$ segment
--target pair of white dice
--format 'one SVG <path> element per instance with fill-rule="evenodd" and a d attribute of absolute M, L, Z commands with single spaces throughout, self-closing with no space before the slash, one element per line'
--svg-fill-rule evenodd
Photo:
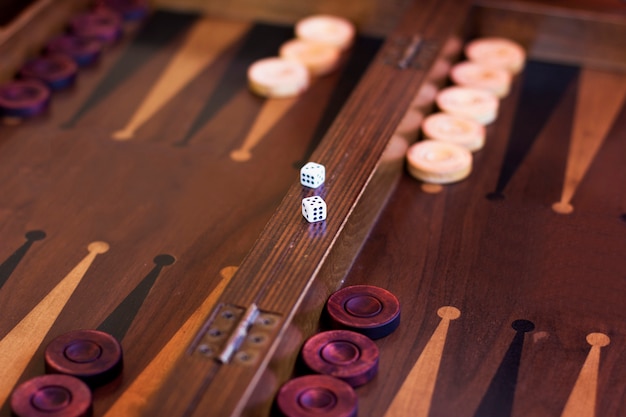
<path fill-rule="evenodd" d="M 320 196 L 306 197 L 302 201 L 302 214 L 310 223 L 322 221 L 326 219 L 327 211 L 327 207 L 325 202 Z M 325 182 L 325 167 L 320 164 L 309 162 L 302 167 L 300 171 L 300 181 L 302 185 L 312 188 L 317 188 Z"/>

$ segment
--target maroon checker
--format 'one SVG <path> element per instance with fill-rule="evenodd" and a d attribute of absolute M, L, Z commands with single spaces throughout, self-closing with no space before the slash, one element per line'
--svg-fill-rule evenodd
<path fill-rule="evenodd" d="M 377 374 L 379 361 L 379 350 L 375 343 L 367 336 L 348 330 L 334 330 L 319 333 L 313 336 L 306 341 L 302 349 L 302 358 L 309 368 L 315 372 L 335 377 L 340 379 L 355 387 L 365 384 Z"/>
<path fill-rule="evenodd" d="M 103 385 L 113 380 L 121 373 L 123 366 L 123 357 L 121 345 L 112 335 L 96 330 L 78 330 L 63 334 L 54 339 L 46 348 L 44 356 L 47 372 L 71 375 L 80 379 L 86 383 L 92 388 Z"/>
<path fill-rule="evenodd" d="M 81 37 L 73 35 L 62 35 L 52 39 L 48 44 L 46 48 L 48 53 L 65 54 L 74 60 L 79 67 L 85 67 L 93 64 L 99 59 L 104 45 L 102 41 L 93 37 Z"/>
<path fill-rule="evenodd" d="M 390 292 L 382 288 L 368 285 L 355 285 L 340 290 L 331 295 L 326 305 L 326 309 L 335 328 L 353 330 L 374 339 L 381 338 L 391 333 L 398 327 L 400 320 L 400 305 L 398 299 Z"/>
<path fill-rule="evenodd" d="M 111 10 L 104 8 L 97 8 L 95 10 L 75 16 L 70 23 L 70 28 L 73 34 L 82 38 L 95 38 L 107 43 L 113 43 L 121 37 L 123 31 L 122 20 L 119 14 Z"/>
<path fill-rule="evenodd" d="M 325 375 L 309 375 L 290 380 L 281 387 L 277 396 L 277 406 L 284 417 L 357 417 L 357 397 L 352 387 L 345 382 L 333 377 Z"/>
<path fill-rule="evenodd" d="M 11 397 L 11 407 L 14 416 L 21 417 L 87 417 L 92 415 L 92 395 L 88 386 L 80 380 L 72 376 L 55 374 L 39 376 L 24 382 L 16 388 Z"/>
<path fill-rule="evenodd" d="M 50 99 L 50 89 L 44 84 L 37 80 L 15 80 L 0 86 L 0 115 L 7 117 L 17 117 L 21 118 L 34 116 L 43 112 L 48 106 Z"/>
<path fill-rule="evenodd" d="M 78 69 L 76 64 L 72 59 L 65 55 L 51 54 L 50 55 L 36 58 L 26 63 L 21 69 L 19 74 L 21 79 L 35 79 L 45 83 L 51 90 L 59 90 L 68 87 L 74 83 Z"/>

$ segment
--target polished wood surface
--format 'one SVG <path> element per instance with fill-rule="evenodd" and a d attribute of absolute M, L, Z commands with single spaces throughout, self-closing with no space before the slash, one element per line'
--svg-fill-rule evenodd
<path fill-rule="evenodd" d="M 576 67 L 564 69 L 572 74 L 541 127 L 525 133 L 530 146 L 522 147 L 512 130 L 536 117 L 533 107 L 526 106 L 530 88 L 537 88 L 537 98 L 550 85 L 528 79 L 545 73 L 566 74 L 559 65 L 531 63 L 520 77 L 511 96 L 505 99 L 499 119 L 489 127 L 486 147 L 475 155 L 474 173 L 464 182 L 444 187 L 440 194 L 424 194 L 418 181 L 404 175 L 358 257 L 344 285 L 367 284 L 382 286 L 397 294 L 402 304 L 402 322 L 397 332 L 377 342 L 381 350 L 380 377 L 358 390 L 362 416 L 386 415 L 398 397 L 430 399 L 429 413 L 411 415 L 448 416 L 504 415 L 509 416 L 622 416 L 626 387 L 623 383 L 626 330 L 623 304 L 626 242 L 624 238 L 626 195 L 618 184 L 626 173 L 623 162 L 626 146 L 626 100 L 614 87 L 593 90 L 611 100 L 592 100 L 584 91 L 591 77 L 620 79 L 620 88 L 626 87 L 624 73 L 603 73 Z M 567 169 L 580 157 L 592 159 L 577 185 L 572 202 L 574 209 L 569 215 L 553 211 L 552 204 L 571 183 Z M 586 130 L 588 142 L 601 143 L 597 153 L 573 150 L 579 140 L 580 114 L 597 112 L 611 115 L 608 130 Z M 441 329 L 444 319 L 438 310 L 446 305 L 459 309 L 460 315 Z M 498 199 L 491 198 L 503 172 L 513 170 Z M 534 323 L 521 332 L 514 329 L 519 319 Z M 432 397 L 422 396 L 430 382 Z M 432 366 L 424 371 L 424 362 Z"/>
<path fill-rule="evenodd" d="M 567 8 L 557 2 L 430 1 L 384 6 L 403 20 L 381 37 L 361 36 L 337 73 L 320 79 L 298 100 L 262 100 L 246 90 L 245 69 L 255 59 L 276 54 L 281 43 L 293 36 L 292 27 L 249 20 L 257 12 L 252 2 L 241 14 L 245 19 L 226 20 L 212 15 L 157 10 L 141 26 L 130 25 L 122 43 L 108 49 L 99 65 L 82 71 L 75 88 L 56 94 L 47 114 L 17 125 L 0 125 L 0 235 L 0 365 L 8 370 L 0 383 L 1 415 L 9 415 L 6 399 L 16 383 L 43 373 L 42 349 L 56 335 L 79 327 L 107 330 L 123 342 L 126 366 L 122 378 L 95 391 L 95 416 L 194 415 L 274 416 L 274 395 L 283 381 L 306 372 L 297 358 L 305 338 L 328 326 L 321 311 L 328 295 L 345 284 L 375 284 L 396 293 L 402 304 L 402 320 L 397 332 L 376 342 L 381 352 L 380 375 L 357 390 L 360 416 L 610 416 L 620 416 L 624 405 L 624 310 L 619 302 L 626 295 L 623 228 L 626 217 L 623 181 L 625 77 L 619 35 L 626 24 L 622 15 L 579 1 Z M 432 111 L 432 91 L 447 82 L 446 71 L 467 38 L 498 34 L 522 38 L 531 58 L 489 132 L 487 146 L 476 154 L 474 173 L 460 184 L 427 189 L 403 172 L 403 154 L 416 135 L 392 135 L 410 105 L 423 114 Z M 274 324 L 253 356 L 236 353 L 231 361 L 204 357 L 199 342 L 222 307 L 270 316 Z M 297 184 L 298 167 L 310 159 L 326 164 L 328 176 L 321 192 L 330 209 L 325 223 L 308 224 L 299 213 L 300 199 L 313 193 Z M 577 52 L 569 29 L 584 21 L 585 55 Z M 406 69 L 397 68 L 413 42 L 420 42 Z M 538 25 L 540 15 L 566 23 L 557 27 Z M 204 37 L 211 26 L 220 36 Z M 0 48 L 14 48 L 9 36 Z"/>

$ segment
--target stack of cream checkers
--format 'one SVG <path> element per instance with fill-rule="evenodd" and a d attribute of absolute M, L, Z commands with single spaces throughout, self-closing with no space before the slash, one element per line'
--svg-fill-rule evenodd
<path fill-rule="evenodd" d="M 340 62 L 343 51 L 347 50 L 352 44 L 355 36 L 355 26 L 347 20 L 339 17 L 324 15 L 315 15 L 301 20 L 296 23 L 295 30 L 296 38 L 285 43 L 280 47 L 278 57 L 265 58 L 255 62 L 248 68 L 248 81 L 251 91 L 263 97 L 272 98 L 283 98 L 296 96 L 305 91 L 309 86 L 312 78 L 328 74 L 337 68 Z"/>
<path fill-rule="evenodd" d="M 500 99 L 506 96 L 509 92 L 513 76 L 522 70 L 525 60 L 525 51 L 521 46 L 509 40 L 500 38 L 480 38 L 468 43 L 464 50 L 467 60 L 454 65 L 450 72 L 450 79 L 455 85 L 443 89 L 437 94 L 436 103 L 441 112 L 431 114 L 423 120 L 421 127 L 424 139 L 410 147 L 407 153 L 408 172 L 414 177 L 427 183 L 444 184 L 456 182 L 466 178 L 472 170 L 472 152 L 480 150 L 485 144 L 485 126 L 491 123 L 497 118 Z"/>

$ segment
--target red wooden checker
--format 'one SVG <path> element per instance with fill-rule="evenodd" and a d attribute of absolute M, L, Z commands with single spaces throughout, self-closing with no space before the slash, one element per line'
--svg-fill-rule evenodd
<path fill-rule="evenodd" d="M 78 70 L 76 63 L 66 55 L 54 54 L 50 54 L 46 56 L 34 59 L 26 63 L 21 69 L 19 74 L 21 79 L 35 79 L 45 83 L 51 90 L 59 90 L 73 84 L 75 80 Z"/>
<path fill-rule="evenodd" d="M 15 416 L 20 417 L 86 417 L 92 415 L 92 395 L 88 386 L 80 380 L 74 377 L 66 375 L 42 375 L 29 380 L 18 386 L 11 396 L 11 408 Z"/>
<path fill-rule="evenodd" d="M 326 307 L 328 313 L 335 328 L 353 330 L 374 339 L 383 337 L 391 333 L 398 327 L 400 320 L 400 305 L 398 299 L 390 292 L 382 288 L 368 285 L 356 285 L 344 288 L 332 294 L 327 302 Z"/>
<path fill-rule="evenodd" d="M 370 338 L 358 333 L 346 330 L 334 330 L 316 334 L 307 340 L 302 349 L 303 360 L 311 370 L 323 374 L 332 376 L 340 379 L 355 387 L 365 384 L 377 374 L 379 361 L 379 351 L 377 346 Z"/>
<path fill-rule="evenodd" d="M 50 89 L 38 80 L 21 80 L 10 82 L 0 86 L 0 115 L 14 117 L 27 117 L 34 116 L 41 113 L 47 108 L 50 98 Z"/>
<path fill-rule="evenodd" d="M 355 417 L 357 413 L 357 395 L 349 384 L 331 376 L 323 375 L 309 375 L 290 380 L 280 388 L 277 398 L 277 406 L 284 417 Z"/>
<path fill-rule="evenodd" d="M 111 10 L 104 8 L 98 8 L 90 12 L 80 14 L 71 19 L 70 28 L 75 35 L 80 37 L 95 38 L 107 43 L 113 43 L 121 37 L 123 31 L 122 20 L 119 14 Z"/>
<path fill-rule="evenodd" d="M 80 67 L 88 66 L 96 62 L 100 57 L 103 47 L 103 42 L 96 38 L 81 37 L 70 35 L 62 35 L 53 39 L 48 43 L 46 48 L 49 53 L 65 54 L 72 58 L 76 63 Z"/>
<path fill-rule="evenodd" d="M 47 346 L 44 354 L 46 367 L 46 371 L 50 373 L 60 373 L 74 376 L 82 380 L 92 387 L 96 387 L 108 383 L 114 379 L 121 373 L 123 365 L 123 358 L 121 345 L 112 335 L 96 330 L 79 330 L 66 333 L 56 338 Z"/>

